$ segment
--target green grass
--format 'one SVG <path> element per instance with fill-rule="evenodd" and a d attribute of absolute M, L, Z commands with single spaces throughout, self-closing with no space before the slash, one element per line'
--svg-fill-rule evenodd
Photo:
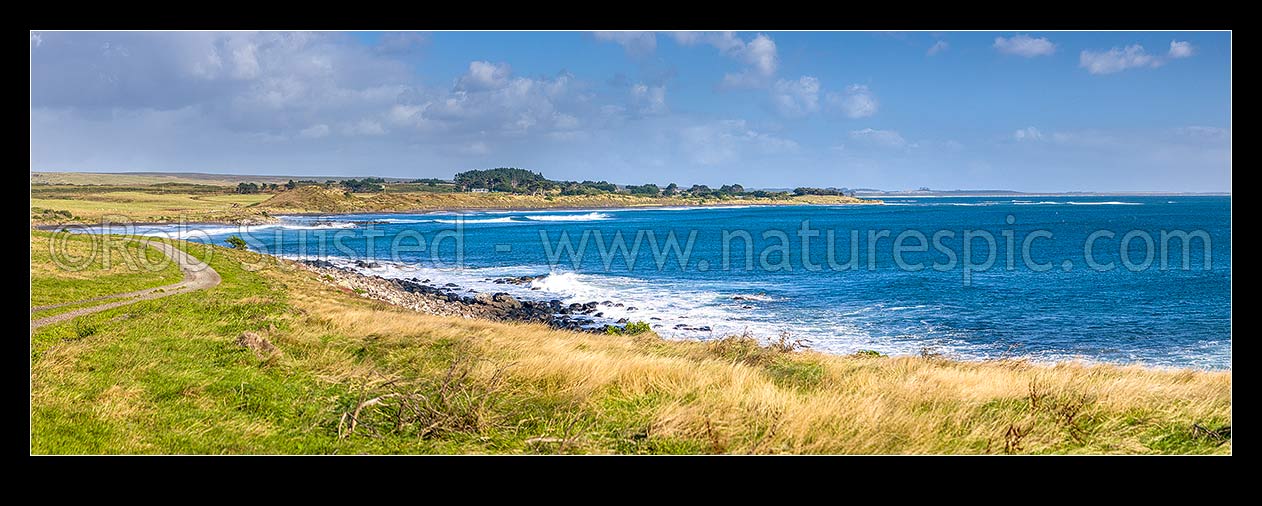
<path fill-rule="evenodd" d="M 39 329 L 32 337 L 33 390 L 32 395 L 32 453 L 252 453 L 256 452 L 323 453 L 334 449 L 328 426 L 335 405 L 327 399 L 346 395 L 345 387 L 321 383 L 311 375 L 266 365 L 245 349 L 234 346 L 229 338 L 289 311 L 282 287 L 270 285 L 264 277 L 244 271 L 224 249 L 212 263 L 225 282 L 210 290 L 145 301 Z"/>
<path fill-rule="evenodd" d="M 144 245 L 141 241 L 110 236 L 99 236 L 31 231 L 31 306 L 43 306 L 70 302 L 117 293 L 139 290 L 179 282 L 183 275 L 176 265 L 160 252 Z M 61 310 L 49 310 L 54 314 Z"/>
<path fill-rule="evenodd" d="M 246 209 L 269 199 L 273 194 L 197 193 L 173 193 L 164 190 L 160 187 L 148 188 L 75 187 L 73 191 L 42 193 L 33 193 L 31 199 L 32 219 L 56 222 L 65 221 L 51 213 L 70 213 L 79 221 L 93 222 L 108 217 L 116 221 L 180 221 L 215 220 L 254 215 Z"/>
<path fill-rule="evenodd" d="M 224 279 L 218 287 L 132 304 L 42 328 L 31 335 L 31 453 L 235 453 L 632 453 L 1230 453 L 1230 437 L 1196 432 L 1196 425 L 1217 432 L 1230 424 L 1230 374 L 1069 365 L 1048 367 L 1008 362 L 966 363 L 920 357 L 833 356 L 797 351 L 786 339 L 767 347 L 742 335 L 710 343 L 664 341 L 651 333 L 630 336 L 569 333 L 536 326 L 429 316 L 392 307 L 330 287 L 308 272 L 280 268 L 248 269 L 261 255 L 222 247 L 174 243 L 210 263 Z M 260 332 L 282 352 L 263 358 L 233 342 L 244 331 Z"/>

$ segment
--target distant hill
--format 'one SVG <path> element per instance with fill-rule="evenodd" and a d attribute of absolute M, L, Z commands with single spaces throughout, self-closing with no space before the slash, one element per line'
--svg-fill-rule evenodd
<path fill-rule="evenodd" d="M 206 185 L 235 186 L 240 183 L 268 183 L 283 184 L 290 180 L 339 181 L 363 177 L 335 176 L 257 175 L 213 174 L 207 173 L 147 172 L 113 172 L 109 173 L 89 172 L 39 172 L 31 171 L 30 176 L 30 184 L 63 184 L 86 185 L 100 184 L 119 185 L 145 185 L 169 183 L 202 184 Z M 414 180 L 416 178 L 381 178 L 389 182 L 402 182 Z"/>

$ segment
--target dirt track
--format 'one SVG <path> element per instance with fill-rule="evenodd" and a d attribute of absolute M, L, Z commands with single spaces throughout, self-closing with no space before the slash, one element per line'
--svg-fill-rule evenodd
<path fill-rule="evenodd" d="M 30 327 L 32 331 L 43 326 L 133 303 L 139 301 L 159 298 L 181 293 L 209 288 L 218 285 L 221 281 L 220 275 L 211 267 L 198 259 L 171 245 L 155 241 L 149 244 L 173 260 L 184 274 L 183 280 L 177 283 L 141 290 L 46 306 L 32 307 L 33 312 L 98 300 L 123 299 L 99 305 L 77 309 L 52 316 L 31 321 Z"/>

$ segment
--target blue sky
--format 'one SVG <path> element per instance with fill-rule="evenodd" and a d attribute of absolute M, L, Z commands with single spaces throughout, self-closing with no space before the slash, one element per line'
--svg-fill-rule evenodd
<path fill-rule="evenodd" d="M 937 189 L 1002 188 L 1032 191 L 1228 191 L 1231 183 L 1230 33 L 1218 32 L 641 32 L 221 33 L 199 32 L 31 32 L 31 170 L 172 171 L 271 174 L 443 177 L 472 168 L 514 166 L 542 172 L 551 178 L 714 185 L 736 182 L 749 187 L 835 186 L 904 189 L 925 186 Z"/>

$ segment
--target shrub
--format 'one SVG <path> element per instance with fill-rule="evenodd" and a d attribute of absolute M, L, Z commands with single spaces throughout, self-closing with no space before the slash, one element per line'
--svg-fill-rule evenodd
<path fill-rule="evenodd" d="M 234 235 L 227 238 L 225 242 L 234 249 L 244 250 L 247 246 L 247 242 L 238 236 Z"/>
<path fill-rule="evenodd" d="M 612 325 L 606 325 L 605 332 L 608 335 L 637 335 L 651 332 L 651 326 L 647 323 L 643 321 L 629 322 L 623 327 L 619 327 Z"/>
<path fill-rule="evenodd" d="M 74 327 L 76 336 L 81 339 L 92 336 L 97 333 L 97 328 L 95 324 L 87 322 L 81 319 L 75 321 L 75 325 Z"/>
<path fill-rule="evenodd" d="M 623 330 L 625 334 L 634 335 L 650 332 L 651 328 L 649 324 L 643 321 L 637 321 L 626 324 Z"/>

